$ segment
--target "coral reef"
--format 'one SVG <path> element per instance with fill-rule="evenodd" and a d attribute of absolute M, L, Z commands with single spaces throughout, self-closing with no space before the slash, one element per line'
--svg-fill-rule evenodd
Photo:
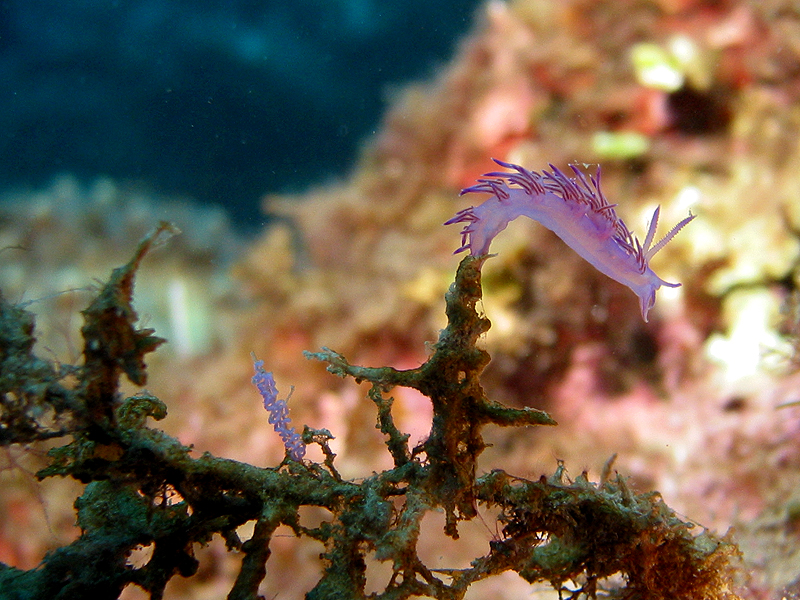
<path fill-rule="evenodd" d="M 520 472 L 538 473 L 556 457 L 598 472 L 612 451 L 639 489 L 659 489 L 678 510 L 722 530 L 734 525 L 752 574 L 753 596 L 775 597 L 799 575 L 792 553 L 778 551 L 798 542 L 788 510 L 798 488 L 799 406 L 776 407 L 796 400 L 797 375 L 775 367 L 775 357 L 791 351 L 791 297 L 797 286 L 799 160 L 797 20 L 795 8 L 786 2 L 538 2 L 489 2 L 475 34 L 466 39 L 458 56 L 435 81 L 404 90 L 388 113 L 383 126 L 350 179 L 294 197 L 266 197 L 265 210 L 288 221 L 266 232 L 236 270 L 259 311 L 248 317 L 258 334 L 243 333 L 244 345 L 270 356 L 284 348 L 331 345 L 358 361 L 409 367 L 426 359 L 416 349 L 440 327 L 435 300 L 444 289 L 452 237 L 438 225 L 470 204 L 466 199 L 454 203 L 455 192 L 491 168 L 490 156 L 533 168 L 549 163 L 602 162 L 605 193 L 634 232 L 640 235 L 657 204 L 665 222 L 677 222 L 690 210 L 699 217 L 654 260 L 654 270 L 667 280 L 684 282 L 674 295 L 663 295 L 647 327 L 638 322 L 635 304 L 617 285 L 585 265 L 551 234 L 536 226 L 511 228 L 491 249 L 499 255 L 484 270 L 484 302 L 495 324 L 485 343 L 493 358 L 483 377 L 495 397 L 512 406 L 536 405 L 549 411 L 563 426 L 530 439 L 511 431 L 483 455 L 484 469 L 515 464 Z M 363 407 L 345 387 L 332 392 L 352 432 L 338 440 L 341 460 L 359 474 L 376 467 L 359 450 L 373 455 L 378 442 L 364 434 Z M 325 389 L 311 368 L 287 366 L 281 378 L 310 383 L 295 396 L 299 405 L 320 408 Z M 416 411 L 415 398 L 398 394 L 397 410 Z M 609 137 L 617 144 L 629 144 L 614 154 L 596 142 Z M 300 257 L 286 266 L 290 249 L 299 249 Z M 653 80 L 654 71 L 672 79 Z"/>
<path fill-rule="evenodd" d="M 800 174 L 800 53 L 796 6 L 784 0 L 703 2 L 691 0 L 564 1 L 515 0 L 487 4 L 479 24 L 437 79 L 398 92 L 381 128 L 350 176 L 298 196 L 270 196 L 263 201 L 271 223 L 239 256 L 231 272 L 224 268 L 229 233 L 193 216 L 169 252 L 156 254 L 141 269 L 136 310 L 170 342 L 149 360 L 149 388 L 170 402 L 170 415 L 160 426 L 187 447 L 263 467 L 279 462 L 286 450 L 269 425 L 252 384 L 251 350 L 264 359 L 281 387 L 297 385 L 291 401 L 293 420 L 337 435 L 327 442 L 343 480 L 356 480 L 394 468 L 393 458 L 375 424 L 373 403 L 348 382 L 332 380 L 318 362 L 295 360 L 302 350 L 330 346 L 353 364 L 387 365 L 413 371 L 430 358 L 426 345 L 445 324 L 439 303 L 450 282 L 456 233 L 440 225 L 470 203 L 456 192 L 491 167 L 490 156 L 535 168 L 579 162 L 602 162 L 604 192 L 633 232 L 641 236 L 656 205 L 661 205 L 663 222 L 677 222 L 691 210 L 698 218 L 653 260 L 656 273 L 684 286 L 661 297 L 645 326 L 628 291 L 596 272 L 543 228 L 516 222 L 491 249 L 499 254 L 483 267 L 483 305 L 494 325 L 481 344 L 493 356 L 480 381 L 492 398 L 516 409 L 536 405 L 559 421 L 559 428 L 483 428 L 485 447 L 476 465 L 478 478 L 500 467 L 535 482 L 559 460 L 573 469 L 599 474 L 611 454 L 636 494 L 658 488 L 671 508 L 718 532 L 732 527 L 748 573 L 746 596 L 763 600 L 798 594 L 800 443 L 797 272 Z M 121 223 L 150 223 L 163 209 L 115 192 L 117 200 L 71 211 L 61 198 L 105 198 L 106 181 L 86 193 L 73 193 L 62 183 L 21 201 L 39 201 L 4 213 L 2 245 L 36 248 L 30 253 L 6 248 L 0 255 L 2 286 L 15 301 L 46 297 L 104 276 L 128 244 L 97 234 Z M 34 568 L 47 550 L 66 545 L 78 536 L 69 507 L 82 488 L 66 479 L 38 482 L 29 474 L 44 468 L 49 440 L 31 452 L 8 451 L 2 478 L 1 560 L 23 569 Z M 270 565 L 261 594 L 295 598 L 315 586 L 324 545 L 313 540 L 295 544 L 290 528 L 281 524 L 272 536 Z M 81 291 L 22 306 L 37 313 L 38 352 L 67 364 L 78 363 Z M 433 568 L 463 568 L 501 532 L 459 521 L 460 543 L 446 546 L 441 538 L 444 516 L 432 512 L 420 523 L 419 557 Z M 219 597 L 229 591 L 241 567 L 217 536 L 196 555 L 201 566 L 191 588 L 174 578 L 166 591 L 183 598 Z M 430 434 L 432 402 L 414 388 L 393 388 L 393 422 L 415 448 Z M 205 344 L 183 344 L 149 286 L 162 293 L 173 279 L 188 280 L 185 297 Z M 469 593 L 509 599 L 530 592 L 526 583 L 509 572 L 474 585 Z M 309 529 L 330 516 L 324 509 L 301 508 Z M 392 574 L 367 562 L 367 583 Z M 307 459 L 325 464 L 321 445 L 310 444 Z M 479 515 L 494 524 L 498 510 L 478 504 Z M 283 569 L 294 573 L 293 585 L 270 574 Z M 138 239 L 142 232 L 131 226 L 123 239 Z M 240 531 L 242 539 L 252 537 L 253 522 Z M 72 346 L 57 342 L 69 328 Z M 123 381 L 124 395 L 137 391 Z"/>
<path fill-rule="evenodd" d="M 219 343 L 225 332 L 218 316 L 232 289 L 228 268 L 244 246 L 223 210 L 202 207 L 184 198 L 165 198 L 140 187 L 115 183 L 107 178 L 98 178 L 88 186 L 81 186 L 74 177 L 59 176 L 45 189 L 27 193 L 19 190 L 4 193 L 0 205 L 0 277 L 6 297 L 24 304 L 37 315 L 42 329 L 39 340 L 59 360 L 74 361 L 80 339 L 80 324 L 74 317 L 76 304 L 85 301 L 93 291 L 90 281 L 102 280 L 110 269 L 126 260 L 125 249 L 134 245 L 154 226 L 154 214 L 175 224 L 185 233 L 173 242 L 174 252 L 171 256 L 158 254 L 143 267 L 146 275 L 137 292 L 138 310 L 172 342 L 166 351 L 187 358 L 204 354 Z"/>
<path fill-rule="evenodd" d="M 607 589 L 618 597 L 708 599 L 736 598 L 730 587 L 735 545 L 705 532 L 693 536 L 694 524 L 682 520 L 655 494 L 635 494 L 620 475 L 611 478 L 610 464 L 599 484 L 591 483 L 584 475 L 569 481 L 561 465 L 553 476 L 531 481 L 497 470 L 478 476 L 475 462 L 486 446 L 480 431 L 488 422 L 510 427 L 556 424 L 542 410 L 509 408 L 487 399 L 479 379 L 490 356 L 475 344 L 491 323 L 475 309 L 481 298 L 481 268 L 487 257 L 465 257 L 446 298 L 448 322 L 426 363 L 412 370 L 352 366 L 342 355 L 327 349 L 309 356 L 329 363 L 330 372 L 372 383 L 369 395 L 377 406 L 378 422 L 394 467 L 358 481 L 342 479 L 329 446 L 330 432 L 305 428 L 302 441 L 320 446 L 326 458 L 320 463 L 295 460 L 289 449 L 280 467 L 261 468 L 204 453 L 193 457 L 191 449 L 146 422 L 166 417 L 166 404 L 146 392 L 123 398 L 118 389 L 122 374 L 139 387 L 147 383 L 144 357 L 163 342 L 151 329 L 140 329 L 131 303 L 135 272 L 148 251 L 175 231 L 165 223 L 142 241 L 130 262 L 115 271 L 83 314 L 84 362 L 81 366 L 52 365 L 33 354 L 32 316 L 2 299 L 0 440 L 6 445 L 50 438 L 70 438 L 49 451 L 50 463 L 36 477 L 69 476 L 87 485 L 75 504 L 81 536 L 72 543 L 48 554 L 38 569 L 23 570 L 0 564 L 0 588 L 6 598 L 115 598 L 132 583 L 159 599 L 173 576 L 191 577 L 199 570 L 193 548 L 220 533 L 229 550 L 242 553 L 241 566 L 228 597 L 233 599 L 264 598 L 257 592 L 269 566 L 272 538 L 280 524 L 288 525 L 296 536 L 313 538 L 325 544 L 322 575 L 306 598 L 462 598 L 470 584 L 511 569 L 530 582 L 547 581 L 562 595 L 596 597 L 610 576 L 621 573 L 625 584 Z M 477 556 L 466 569 L 431 569 L 419 558 L 417 548 L 421 519 L 429 511 L 445 510 L 444 535 L 457 539 L 459 523 L 476 518 L 478 504 L 499 509 L 497 521 L 502 531 L 485 556 Z M 414 387 L 432 400 L 433 420 L 429 438 L 412 449 L 392 418 L 392 399 L 384 394 L 396 386 Z M 382 592 L 366 594 L 366 557 L 391 564 L 391 575 Z M 331 515 L 314 528 L 301 525 L 300 506 L 324 507 Z M 150 557 L 138 568 L 128 562 L 135 548 L 152 547 Z M 242 542 L 236 528 L 254 520 L 253 536 Z M 74 386 L 63 383 L 68 374 L 74 378 Z"/>

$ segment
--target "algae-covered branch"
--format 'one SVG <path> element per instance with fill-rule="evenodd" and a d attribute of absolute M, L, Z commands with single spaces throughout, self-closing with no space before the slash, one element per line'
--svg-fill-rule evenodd
<path fill-rule="evenodd" d="M 0 564 L 0 590 L 5 598 L 116 598 L 131 584 L 160 599 L 172 577 L 193 577 L 200 567 L 194 551 L 219 534 L 230 552 L 242 557 L 227 597 L 239 600 L 256 598 L 273 561 L 274 535 L 279 526 L 288 527 L 296 537 L 315 540 L 324 546 L 319 580 L 306 591 L 311 599 L 348 598 L 397 599 L 424 596 L 445 599 L 462 598 L 472 583 L 511 570 L 530 582 L 549 582 L 562 594 L 596 596 L 602 589 L 616 597 L 708 599 L 733 598 L 729 583 L 736 546 L 705 531 L 698 535 L 654 494 L 635 494 L 620 475 L 594 484 L 583 475 L 571 481 L 560 464 L 553 475 L 530 481 L 499 470 L 479 474 L 476 461 L 485 447 L 481 429 L 488 423 L 509 427 L 556 424 L 544 411 L 509 408 L 489 399 L 479 380 L 490 355 L 478 345 L 491 323 L 475 307 L 481 297 L 481 268 L 487 257 L 465 257 L 445 300 L 448 322 L 426 363 L 412 370 L 351 365 L 344 356 L 327 349 L 309 356 L 327 362 L 332 373 L 371 383 L 369 394 L 376 406 L 376 427 L 382 432 L 393 467 L 356 481 L 342 478 L 328 443 L 335 431 L 304 429 L 303 443 L 320 447 L 325 459 L 320 463 L 289 453 L 279 466 L 263 468 L 207 454 L 198 455 L 150 422 L 165 417 L 168 403 L 145 392 L 123 398 L 119 385 L 122 375 L 141 387 L 146 379 L 145 355 L 161 343 L 152 330 L 138 328 L 138 318 L 131 305 L 135 273 L 146 252 L 171 229 L 165 224 L 141 243 L 131 262 L 116 270 L 83 314 L 84 361 L 76 365 L 55 365 L 34 354 L 33 317 L 22 308 L 2 301 L 0 313 L 0 443 L 5 446 L 60 438 L 39 478 L 71 477 L 87 485 L 75 504 L 81 535 L 77 540 L 48 554 L 37 569 L 26 570 Z M 417 544 L 424 515 L 443 510 L 446 516 L 442 536 L 458 537 L 461 523 L 476 518 L 481 505 L 496 510 L 498 535 L 485 554 L 475 556 L 468 568 L 445 569 L 426 566 Z M 390 391 L 398 386 L 412 387 L 431 399 L 434 420 L 428 438 L 412 448 L 394 418 Z M 392 574 L 377 591 L 368 581 L 369 560 L 388 564 Z M 323 507 L 329 516 L 312 526 L 299 518 L 302 507 Z M 151 547 L 149 560 L 135 567 L 129 560 L 135 548 Z M 620 573 L 624 589 L 614 589 L 607 578 Z M 248 539 L 240 539 L 241 525 L 254 524 Z"/>

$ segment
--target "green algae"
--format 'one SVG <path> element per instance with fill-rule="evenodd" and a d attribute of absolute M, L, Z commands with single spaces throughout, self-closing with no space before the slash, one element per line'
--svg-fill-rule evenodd
<path fill-rule="evenodd" d="M 325 458 L 322 463 L 286 459 L 276 468 L 261 468 L 206 453 L 200 456 L 149 423 L 166 415 L 166 403 L 146 393 L 121 398 L 118 382 L 123 375 L 141 386 L 146 380 L 145 355 L 163 342 L 149 330 L 136 328 L 137 317 L 131 305 L 134 276 L 139 264 L 154 242 L 171 230 L 164 224 L 140 245 L 131 262 L 116 270 L 84 313 L 84 364 L 58 368 L 33 355 L 33 318 L 21 308 L 0 302 L 0 383 L 3 387 L 0 434 L 3 445 L 22 444 L 38 439 L 61 438 L 64 443 L 50 451 L 50 463 L 37 477 L 73 477 L 87 485 L 75 505 L 81 537 L 47 555 L 38 568 L 25 571 L 0 564 L 0 598 L 117 598 L 127 585 L 137 585 L 159 599 L 173 576 L 192 577 L 199 567 L 193 551 L 220 533 L 231 552 L 242 553 L 241 567 L 228 597 L 235 600 L 256 599 L 269 565 L 271 539 L 279 525 L 324 544 L 322 572 L 308 599 L 398 599 L 421 596 L 445 599 L 461 599 L 471 584 L 512 569 L 529 582 L 549 582 L 562 594 L 596 596 L 605 578 L 621 573 L 626 588 L 607 591 L 617 597 L 703 599 L 736 598 L 729 586 L 736 546 L 707 532 L 693 535 L 694 525 L 679 518 L 656 493 L 634 494 L 621 476 L 592 483 L 584 475 L 569 481 L 561 464 L 552 476 L 529 481 L 498 470 L 478 475 L 477 459 L 486 446 L 480 431 L 488 423 L 507 427 L 556 424 L 543 410 L 507 408 L 487 398 L 479 379 L 491 357 L 476 344 L 491 324 L 475 307 L 481 298 L 481 268 L 487 257 L 465 257 L 446 296 L 448 322 L 426 363 L 413 370 L 355 366 L 329 348 L 307 356 L 327 362 L 333 374 L 371 383 L 369 394 L 377 409 L 376 419 L 394 467 L 358 481 L 344 480 L 336 469 L 328 431 L 304 429 L 303 442 L 320 446 Z M 444 534 L 457 539 L 459 523 L 478 517 L 478 506 L 496 509 L 499 534 L 485 555 L 475 557 L 467 569 L 433 569 L 426 566 L 416 551 L 423 517 L 435 510 L 445 513 Z M 431 399 L 434 417 L 430 436 L 413 449 L 393 420 L 390 390 L 398 385 L 416 389 Z M 382 591 L 367 594 L 367 555 L 390 564 L 393 573 Z M 325 507 L 332 516 L 315 527 L 301 526 L 298 510 L 304 506 Z M 127 559 L 140 547 L 153 548 L 147 563 L 135 568 Z M 251 520 L 255 525 L 251 538 L 241 541 L 236 530 Z M 59 382 L 67 371 L 78 383 L 68 388 Z"/>

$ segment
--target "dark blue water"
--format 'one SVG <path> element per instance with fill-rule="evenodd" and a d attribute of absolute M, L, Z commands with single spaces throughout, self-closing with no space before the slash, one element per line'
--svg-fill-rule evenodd
<path fill-rule="evenodd" d="M 239 223 L 250 223 L 265 192 L 296 191 L 348 170 L 365 138 L 376 130 L 391 88 L 429 76 L 452 55 L 459 38 L 471 26 L 478 1 L 382 0 L 118 0 L 0 0 L 0 187 L 45 185 L 56 173 L 71 173 L 86 181 L 105 174 L 121 181 L 142 182 L 158 192 L 183 194 L 225 206 Z"/>

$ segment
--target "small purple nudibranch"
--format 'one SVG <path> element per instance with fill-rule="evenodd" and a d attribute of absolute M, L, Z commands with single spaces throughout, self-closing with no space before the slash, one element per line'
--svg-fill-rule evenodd
<path fill-rule="evenodd" d="M 478 179 L 478 184 L 464 189 L 460 193 L 488 193 L 492 196 L 480 205 L 462 210 L 444 224 L 466 223 L 462 233 L 462 245 L 455 253 L 469 250 L 472 255 L 487 255 L 492 239 L 518 216 L 526 216 L 540 223 L 552 231 L 599 271 L 628 287 L 639 297 L 642 316 L 647 323 L 649 310 L 654 306 L 656 292 L 661 286 L 678 287 L 681 283 L 669 283 L 660 278 L 650 269 L 649 260 L 695 217 L 691 213 L 668 232 L 666 236 L 652 246 L 661 207 L 655 209 L 643 245 L 630 231 L 614 210 L 615 204 L 609 204 L 600 189 L 600 167 L 595 176 L 587 176 L 571 164 L 576 177 L 571 178 L 551 164 L 552 171 L 530 171 L 520 166 L 493 159 L 499 165 L 514 172 L 491 172 Z"/>
<path fill-rule="evenodd" d="M 272 372 L 265 372 L 263 360 L 257 360 L 253 354 L 255 372 L 252 381 L 262 397 L 265 409 L 269 412 L 269 421 L 281 438 L 283 442 L 289 457 L 295 461 L 300 462 L 305 455 L 306 448 L 301 437 L 290 425 L 287 402 L 278 398 L 278 393 Z"/>

